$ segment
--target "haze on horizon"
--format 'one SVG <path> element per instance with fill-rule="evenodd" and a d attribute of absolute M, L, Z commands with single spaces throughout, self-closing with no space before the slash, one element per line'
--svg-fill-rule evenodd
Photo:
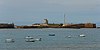
<path fill-rule="evenodd" d="M 0 23 L 10 23 L 12 22 L 18 25 L 31 24 L 36 23 L 40 23 L 44 22 L 42 20 L 46 18 L 47 19 L 49 20 L 49 23 L 63 23 L 63 15 L 66 14 L 66 23 L 87 23 L 85 22 L 98 23 L 96 24 L 100 25 L 100 9 L 99 11 L 100 7 L 100 0 L 0 0 Z"/>

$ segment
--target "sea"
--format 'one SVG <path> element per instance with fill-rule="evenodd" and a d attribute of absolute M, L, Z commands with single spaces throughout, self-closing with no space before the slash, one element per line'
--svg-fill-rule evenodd
<path fill-rule="evenodd" d="M 42 29 L 0 29 L 0 50 L 100 50 L 100 29 L 95 29 L 97 28 L 91 29 L 87 28 L 89 29 L 84 28 L 80 29 L 74 29 L 58 28 L 44 28 Z M 25 37 L 29 36 L 30 36 L 34 38 L 34 39 L 38 39 L 41 38 L 41 41 L 30 42 L 26 42 L 25 39 Z M 14 42 L 9 43 L 5 42 L 6 40 L 7 39 L 14 39 Z M 55 36 L 49 36 L 49 34 L 55 34 Z M 84 37 L 80 37 L 80 35 L 81 35 L 83 34 L 86 36 Z"/>

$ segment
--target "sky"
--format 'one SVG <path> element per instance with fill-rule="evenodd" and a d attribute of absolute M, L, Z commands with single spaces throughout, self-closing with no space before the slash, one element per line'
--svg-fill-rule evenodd
<path fill-rule="evenodd" d="M 100 0 L 0 0 L 0 23 L 15 23 L 15 25 L 30 25 L 34 23 L 43 23 L 43 19 L 48 19 L 49 21 L 49 23 L 64 23 L 64 14 L 66 14 L 66 23 L 85 23 L 89 22 L 92 23 L 96 23 L 99 27 L 100 25 L 100 13 L 99 15 L 100 11 Z"/>

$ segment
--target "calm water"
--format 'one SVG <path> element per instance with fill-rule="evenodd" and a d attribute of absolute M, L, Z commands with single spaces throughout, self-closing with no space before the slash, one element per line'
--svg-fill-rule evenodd
<path fill-rule="evenodd" d="M 100 29 L 52 29 L 48 28 L 50 29 L 0 29 L 0 50 L 100 50 Z M 29 42 L 25 42 L 25 37 L 27 36 L 31 36 L 35 38 L 42 38 L 42 41 Z M 13 43 L 5 43 L 5 39 L 9 39 L 7 38 L 12 38 L 16 41 Z M 85 37 L 78 37 L 80 36 L 77 36 L 81 34 L 85 34 L 87 36 Z M 49 36 L 50 33 L 54 33 L 56 35 L 54 36 Z M 68 36 L 71 36 L 71 38 L 66 37 Z"/>

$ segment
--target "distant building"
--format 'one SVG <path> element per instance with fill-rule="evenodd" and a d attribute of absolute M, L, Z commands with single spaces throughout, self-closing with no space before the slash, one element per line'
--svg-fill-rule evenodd
<path fill-rule="evenodd" d="M 32 26 L 42 26 L 39 24 L 32 24 Z"/>
<path fill-rule="evenodd" d="M 44 19 L 44 23 L 42 24 L 48 24 L 48 20 L 46 19 Z"/>
<path fill-rule="evenodd" d="M 96 24 L 90 23 L 83 23 L 79 24 L 67 24 L 63 25 L 63 27 L 72 28 L 96 28 Z"/>
<path fill-rule="evenodd" d="M 4 23 L 0 23 L 0 28 L 15 28 L 13 22 L 12 24 Z"/>
<path fill-rule="evenodd" d="M 39 25 L 42 26 L 48 26 L 48 20 L 46 19 L 44 19 L 43 23 Z"/>
<path fill-rule="evenodd" d="M 66 24 L 64 19 L 64 24 L 61 23 L 61 24 L 48 23 L 48 20 L 46 19 L 44 19 L 44 22 L 40 24 L 41 23 L 32 24 L 32 26 L 25 26 L 23 27 L 22 25 L 22 28 L 27 28 L 25 27 L 31 28 L 29 27 L 36 28 L 96 28 L 96 24 L 90 23 L 86 23 L 74 24 Z M 65 16 L 64 17 L 65 19 Z"/>
<path fill-rule="evenodd" d="M 96 28 L 96 24 L 88 23 L 86 23 L 85 26 L 85 28 Z"/>
<path fill-rule="evenodd" d="M 40 24 L 40 26 L 48 26 L 48 24 Z"/>

